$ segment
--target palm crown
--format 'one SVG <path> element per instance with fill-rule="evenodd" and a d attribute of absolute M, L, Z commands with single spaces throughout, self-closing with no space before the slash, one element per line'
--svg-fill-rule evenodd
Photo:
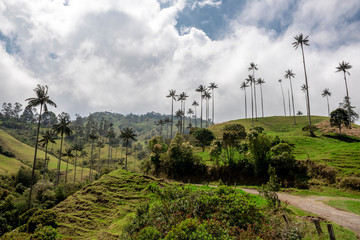
<path fill-rule="evenodd" d="M 347 70 L 352 68 L 352 65 L 349 64 L 349 62 L 342 61 L 341 64 L 340 62 L 338 67 L 336 67 L 337 71 L 336 72 L 344 71 L 342 72 L 347 73 L 348 73 L 349 76 L 351 74 L 348 72 L 349 71 Z"/>
<path fill-rule="evenodd" d="M 331 96 L 332 94 L 329 90 L 328 88 L 325 88 L 322 93 L 323 98 L 324 97 L 327 96 Z"/>
<path fill-rule="evenodd" d="M 300 46 L 304 45 L 309 46 L 309 42 L 308 44 L 309 40 L 307 35 L 304 39 L 304 37 L 302 33 L 298 34 L 300 35 L 297 35 L 294 37 L 296 41 L 292 43 L 293 47 L 296 49 Z"/>
<path fill-rule="evenodd" d="M 257 66 L 258 65 L 253 62 L 251 62 L 250 65 L 250 67 L 248 67 L 248 71 L 254 70 L 258 70 Z"/>
<path fill-rule="evenodd" d="M 176 97 L 179 95 L 176 95 L 176 90 L 171 89 L 170 91 L 169 89 L 169 95 L 168 95 L 165 97 L 172 98 L 174 100 L 176 100 Z"/>
<path fill-rule="evenodd" d="M 287 79 L 291 78 L 294 78 L 295 76 L 295 74 L 291 71 L 293 70 L 287 69 L 289 70 L 285 71 L 286 75 L 285 73 L 285 78 L 289 78 Z"/>
<path fill-rule="evenodd" d="M 198 102 L 194 100 L 192 104 L 192 106 L 199 106 L 199 103 Z"/>
<path fill-rule="evenodd" d="M 240 89 L 243 90 L 248 87 L 250 86 L 246 84 L 248 83 L 244 81 L 243 81 L 240 86 Z"/>
<path fill-rule="evenodd" d="M 213 82 L 209 84 L 211 85 L 208 87 L 211 91 L 212 90 L 218 88 L 218 86 Z"/>
<path fill-rule="evenodd" d="M 70 128 L 68 126 L 70 123 L 70 121 L 67 121 L 66 117 L 62 117 L 59 123 L 54 125 L 53 127 L 53 131 L 57 134 L 69 136 L 72 132 Z"/>
<path fill-rule="evenodd" d="M 265 83 L 264 79 L 260 78 L 259 77 L 256 81 L 257 84 L 264 84 Z"/>
<path fill-rule="evenodd" d="M 205 91 L 206 89 L 207 88 L 203 85 L 199 85 L 199 86 L 196 90 L 197 92 L 201 92 L 201 93 Z"/>
<path fill-rule="evenodd" d="M 120 134 L 120 138 L 127 144 L 132 141 L 136 141 L 137 134 L 135 132 L 133 128 L 127 127 L 125 127 L 121 130 Z"/>
<path fill-rule="evenodd" d="M 45 84 L 45 86 L 42 86 L 38 84 L 34 91 L 37 97 L 25 99 L 28 101 L 28 104 L 26 108 L 32 108 L 40 105 L 43 106 L 44 110 L 44 112 L 47 112 L 47 104 L 56 107 L 56 105 L 53 101 L 49 99 L 48 92 L 48 88 Z"/>
<path fill-rule="evenodd" d="M 42 143 L 42 147 L 44 147 L 49 143 L 55 143 L 56 137 L 54 134 L 54 132 L 50 130 L 46 130 L 46 131 L 42 133 L 42 139 L 39 140 L 39 144 L 40 142 Z"/>

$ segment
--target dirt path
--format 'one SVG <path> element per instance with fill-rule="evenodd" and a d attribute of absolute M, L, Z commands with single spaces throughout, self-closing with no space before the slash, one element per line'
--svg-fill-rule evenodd
<path fill-rule="evenodd" d="M 343 211 L 332 207 L 320 202 L 322 200 L 328 200 L 332 197 L 317 197 L 313 196 L 305 197 L 296 196 L 283 193 L 278 193 L 279 199 L 284 202 L 286 201 L 290 204 L 301 209 L 315 214 L 321 217 L 338 224 L 355 232 L 360 237 L 360 215 L 355 214 Z M 245 191 L 252 194 L 258 194 L 258 191 L 254 189 L 242 189 Z"/>

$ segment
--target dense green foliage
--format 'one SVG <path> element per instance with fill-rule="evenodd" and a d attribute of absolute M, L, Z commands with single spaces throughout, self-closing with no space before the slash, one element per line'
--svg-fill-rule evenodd
<path fill-rule="evenodd" d="M 210 130 L 206 129 L 202 128 L 204 129 L 197 129 L 191 133 L 198 142 L 201 147 L 203 152 L 204 152 L 206 146 L 209 146 L 211 143 L 215 138 L 213 134 Z"/>

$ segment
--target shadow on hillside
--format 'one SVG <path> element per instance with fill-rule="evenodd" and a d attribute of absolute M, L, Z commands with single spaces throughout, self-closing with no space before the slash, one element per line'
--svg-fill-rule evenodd
<path fill-rule="evenodd" d="M 335 134 L 324 134 L 326 135 L 322 135 L 325 137 L 335 139 L 349 143 L 351 143 L 360 142 L 360 139 L 358 138 L 353 137 L 351 136 Z"/>

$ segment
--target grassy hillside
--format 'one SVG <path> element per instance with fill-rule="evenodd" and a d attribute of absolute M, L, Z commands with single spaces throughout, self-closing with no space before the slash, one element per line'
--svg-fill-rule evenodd
<path fill-rule="evenodd" d="M 57 213 L 59 225 L 58 231 L 66 238 L 87 239 L 118 239 L 122 228 L 127 221 L 128 217 L 134 214 L 137 206 L 151 198 L 151 194 L 147 189 L 149 184 L 157 182 L 160 186 L 165 184 L 157 180 L 121 170 L 117 170 L 105 175 L 100 179 L 92 184 L 87 186 L 56 206 L 54 209 Z"/>
<path fill-rule="evenodd" d="M 309 137 L 307 133 L 302 131 L 302 128 L 308 124 L 308 120 L 307 116 L 296 117 L 297 124 L 294 125 L 293 117 L 285 117 L 275 116 L 273 117 L 260 118 L 256 121 L 254 121 L 254 126 L 263 127 L 265 133 L 273 137 L 278 136 L 283 139 L 287 140 L 291 143 L 295 144 L 295 148 L 294 153 L 297 160 L 308 159 L 328 164 L 334 167 L 338 170 L 340 175 L 348 176 L 360 174 L 360 139 L 356 138 L 346 138 L 338 139 L 334 134 L 332 135 L 326 134 L 320 131 L 316 131 L 316 137 Z M 210 130 L 214 132 L 217 137 L 221 137 L 221 132 L 225 124 L 240 123 L 248 130 L 252 128 L 252 123 L 251 119 L 242 119 L 221 123 L 210 127 Z M 326 117 L 312 116 L 312 124 L 319 124 L 330 119 Z M 352 127 L 357 129 L 360 127 L 355 125 Z"/>
<path fill-rule="evenodd" d="M 4 156 L 0 155 L 0 175 L 4 174 L 7 175 L 14 173 L 23 165 L 32 166 L 33 161 L 34 157 L 34 148 L 26 144 L 19 141 L 4 131 L 0 129 L 0 144 L 3 148 L 3 149 L 8 151 L 14 154 L 16 158 L 8 158 Z M 49 159 L 50 157 L 49 165 L 49 169 L 57 169 L 58 159 L 52 155 L 48 154 Z M 38 149 L 38 158 L 44 159 L 45 153 L 42 149 Z M 74 166 L 69 163 L 69 176 L 73 176 Z M 66 162 L 62 161 L 61 164 L 61 171 L 64 172 L 66 168 Z M 80 180 L 81 172 L 81 168 L 77 167 L 77 179 Z M 84 177 L 88 177 L 89 170 L 87 167 L 84 171 Z M 55 146 L 60 144 L 56 144 Z"/>

